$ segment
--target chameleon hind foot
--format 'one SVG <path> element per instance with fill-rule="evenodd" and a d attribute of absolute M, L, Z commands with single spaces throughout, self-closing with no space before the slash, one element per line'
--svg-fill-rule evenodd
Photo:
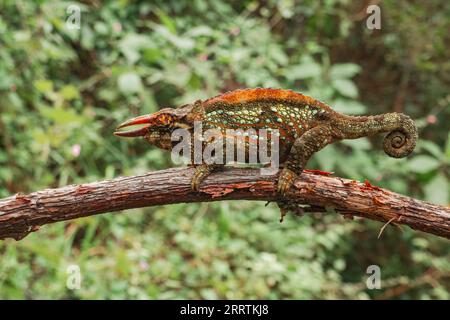
<path fill-rule="evenodd" d="M 302 205 L 294 201 L 290 200 L 280 200 L 276 202 L 280 210 L 280 223 L 282 223 L 284 219 L 284 218 L 289 212 L 293 213 L 297 216 L 303 216 L 305 212 L 303 209 Z"/>
<path fill-rule="evenodd" d="M 279 177 L 278 182 L 278 192 L 283 198 L 292 186 L 296 177 L 297 177 L 297 174 L 291 170 L 286 168 L 283 168 Z"/>
<path fill-rule="evenodd" d="M 214 165 L 203 164 L 195 167 L 195 171 L 191 180 L 191 188 L 192 190 L 197 192 L 200 190 L 200 186 L 201 182 L 213 172 L 220 168 L 216 165 Z"/>

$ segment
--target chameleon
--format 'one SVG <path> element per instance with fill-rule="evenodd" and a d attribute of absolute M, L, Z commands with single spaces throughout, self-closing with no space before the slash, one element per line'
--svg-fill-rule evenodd
<path fill-rule="evenodd" d="M 371 136 L 381 133 L 388 133 L 383 142 L 383 149 L 388 156 L 396 158 L 406 157 L 414 150 L 418 137 L 418 132 L 413 120 L 403 113 L 390 113 L 366 116 L 350 116 L 335 111 L 327 104 L 311 97 L 290 90 L 267 88 L 256 88 L 235 90 L 204 100 L 200 100 L 174 108 L 165 108 L 151 114 L 135 117 L 120 124 L 114 134 L 121 137 L 143 137 L 152 145 L 165 150 L 172 150 L 176 142 L 172 141 L 172 133 L 177 129 L 185 129 L 192 133 L 195 121 L 201 121 L 204 130 L 216 129 L 226 136 L 226 129 L 258 130 L 263 129 L 276 131 L 279 139 L 279 160 L 283 167 L 279 175 L 277 187 L 278 194 L 283 198 L 306 166 L 308 161 L 314 154 L 330 144 L 345 139 L 354 139 Z M 191 182 L 192 191 L 199 191 L 201 183 L 206 177 L 226 164 L 204 163 L 194 164 L 192 153 L 191 162 L 195 169 Z M 245 155 L 248 156 L 249 144 L 262 138 L 257 134 L 245 137 Z M 140 128 L 125 131 L 121 129 L 136 125 L 144 125 Z M 206 147 L 212 141 L 202 141 L 202 147 Z"/>

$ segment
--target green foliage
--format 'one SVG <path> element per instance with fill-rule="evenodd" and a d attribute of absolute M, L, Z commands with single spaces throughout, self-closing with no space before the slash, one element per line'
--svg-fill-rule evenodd
<path fill-rule="evenodd" d="M 371 182 L 411 196 L 446 205 L 450 203 L 450 153 L 448 76 L 450 69 L 448 51 L 450 20 L 448 16 L 449 5 L 439 1 L 384 1 L 382 7 L 382 31 L 367 31 L 351 1 L 154 1 L 150 2 L 110 1 L 97 2 L 33 1 L 2 1 L 0 8 L 0 196 L 139 173 L 172 166 L 168 154 L 148 147 L 143 141 L 117 139 L 112 134 L 116 125 L 129 117 L 204 98 L 240 87 L 281 87 L 303 92 L 326 102 L 339 111 L 349 114 L 373 114 L 397 110 L 410 114 L 420 126 L 421 140 L 412 158 L 397 160 L 385 156 L 381 149 L 381 137 L 351 141 L 329 146 L 315 156 L 309 167 L 332 171 L 337 175 Z M 242 201 L 168 206 L 133 210 L 125 214 L 108 214 L 47 226 L 19 242 L 10 240 L 0 243 L 0 298 L 207 298 L 331 298 L 407 298 L 449 299 L 449 245 L 445 240 L 407 229 L 386 228 L 381 238 L 376 239 L 382 224 L 360 220 L 348 221 L 335 214 L 312 215 L 302 218 L 289 217 L 279 225 L 276 206 Z M 365 269 L 372 264 L 380 265 L 382 273 L 382 290 L 367 290 Z M 82 274 L 81 290 L 66 288 L 67 265 L 79 264 Z M 67 29 L 65 22 L 69 3 L 81 7 L 81 29 Z"/>

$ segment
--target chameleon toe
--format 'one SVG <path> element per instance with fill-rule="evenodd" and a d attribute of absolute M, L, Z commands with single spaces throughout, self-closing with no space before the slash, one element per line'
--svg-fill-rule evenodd
<path fill-rule="evenodd" d="M 278 182 L 278 192 L 283 198 L 292 186 L 296 175 L 292 170 L 285 168 L 284 168 L 281 173 Z"/>

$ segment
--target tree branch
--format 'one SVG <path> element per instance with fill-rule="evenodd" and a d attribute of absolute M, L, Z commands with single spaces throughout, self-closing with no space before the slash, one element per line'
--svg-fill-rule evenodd
<path fill-rule="evenodd" d="M 190 187 L 190 179 L 193 172 L 193 168 L 174 168 L 166 170 L 151 172 L 140 176 L 122 177 L 116 179 L 40 191 L 25 195 L 20 194 L 0 200 L 0 239 L 11 238 L 19 240 L 45 224 L 108 212 L 141 207 L 179 203 L 230 200 L 253 200 L 272 201 L 276 200 L 276 189 L 277 175 L 261 175 L 258 169 L 227 168 L 224 172 L 214 174 L 207 178 L 202 185 L 201 192 L 191 192 Z M 360 182 L 308 172 L 304 172 L 296 182 L 295 187 L 289 194 L 289 198 L 312 206 L 306 211 L 325 211 L 331 208 L 347 217 L 357 216 L 394 224 L 403 224 L 415 229 L 450 239 L 450 208 L 428 203 Z"/>

